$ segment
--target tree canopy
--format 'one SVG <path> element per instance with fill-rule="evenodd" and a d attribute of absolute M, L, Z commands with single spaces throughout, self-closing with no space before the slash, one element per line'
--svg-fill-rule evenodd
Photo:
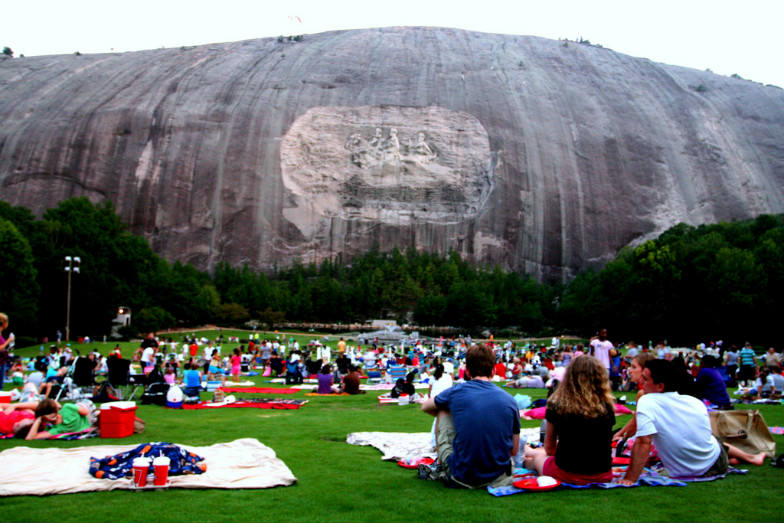
<path fill-rule="evenodd" d="M 215 322 L 227 326 L 254 320 L 270 325 L 288 321 L 319 322 L 355 322 L 386 316 L 424 326 L 451 326 L 472 331 L 509 329 L 524 335 L 549 335 L 560 331 L 588 336 L 601 327 L 609 328 L 615 340 L 669 340 L 680 344 L 717 339 L 741 342 L 750 337 L 763 342 L 775 340 L 774 319 L 784 288 L 784 217 L 764 215 L 754 220 L 698 226 L 676 225 L 656 239 L 623 250 L 603 268 L 581 272 L 567 285 L 552 285 L 497 267 L 474 267 L 453 252 L 444 257 L 426 252 L 374 249 L 346 263 L 327 259 L 317 265 L 297 263 L 269 274 L 221 263 L 211 275 L 179 261 L 171 264 L 154 253 L 145 239 L 131 234 L 117 216 L 111 203 L 94 204 L 84 197 L 65 200 L 37 220 L 29 210 L 0 202 L 0 265 L 6 278 L 2 308 L 31 337 L 51 336 L 64 326 L 66 290 L 65 256 L 80 256 L 80 273 L 72 276 L 71 333 L 95 336 L 107 333 L 118 305 L 131 307 L 134 327 L 145 331 Z"/>

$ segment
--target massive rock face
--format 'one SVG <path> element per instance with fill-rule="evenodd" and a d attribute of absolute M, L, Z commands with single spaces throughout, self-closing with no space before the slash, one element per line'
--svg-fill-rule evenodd
<path fill-rule="evenodd" d="M 623 246 L 651 236 L 680 221 L 696 224 L 784 211 L 784 90 L 744 80 L 659 64 L 596 47 L 531 37 L 496 35 L 436 28 L 388 28 L 307 35 L 302 42 L 272 39 L 120 54 L 23 58 L 0 60 L 0 180 L 3 200 L 41 212 L 68 197 L 84 194 L 94 201 L 110 199 L 133 232 L 145 235 L 159 254 L 209 270 L 222 260 L 261 269 L 340 256 L 346 260 L 372 246 L 455 251 L 478 263 L 495 263 L 542 278 L 566 278 L 581 268 L 608 260 Z"/>

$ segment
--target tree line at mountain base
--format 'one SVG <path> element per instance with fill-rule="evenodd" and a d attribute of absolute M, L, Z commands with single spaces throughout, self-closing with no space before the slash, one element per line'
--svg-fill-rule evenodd
<path fill-rule="evenodd" d="M 28 209 L 0 202 L 0 268 L 4 274 L 3 311 L 10 314 L 20 346 L 25 338 L 32 343 L 65 328 L 67 274 L 64 270 L 64 256 L 81 257 L 80 273 L 72 273 L 70 332 L 95 338 L 107 334 L 119 305 L 132 308 L 132 326 L 124 334 L 209 323 L 240 326 L 253 319 L 267 325 L 285 322 L 361 322 L 374 318 L 395 318 L 401 323 L 456 327 L 473 334 L 486 330 L 524 336 L 545 336 L 566 332 L 588 337 L 601 327 L 609 329 L 613 340 L 666 340 L 680 345 L 722 339 L 727 343 L 771 344 L 777 340 L 777 321 L 784 289 L 784 215 L 763 215 L 753 220 L 694 226 L 679 224 L 640 246 L 625 248 L 602 269 L 584 271 L 566 285 L 541 283 L 531 277 L 495 267 L 472 266 L 455 253 L 444 256 L 426 252 L 374 249 L 344 264 L 329 259 L 317 265 L 297 262 L 269 274 L 221 263 L 212 275 L 180 262 L 169 263 L 154 253 L 145 239 L 130 233 L 117 216 L 111 203 L 94 204 L 85 198 L 66 199 L 37 220 Z"/>

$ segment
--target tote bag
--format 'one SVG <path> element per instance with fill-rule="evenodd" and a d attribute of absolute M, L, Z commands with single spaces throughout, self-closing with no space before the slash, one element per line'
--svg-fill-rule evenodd
<path fill-rule="evenodd" d="M 710 417 L 712 433 L 720 442 L 730 444 L 746 452 L 754 454 L 763 452 L 770 458 L 775 458 L 776 450 L 776 444 L 759 410 L 749 410 L 743 409 L 728 411 L 710 411 Z"/>

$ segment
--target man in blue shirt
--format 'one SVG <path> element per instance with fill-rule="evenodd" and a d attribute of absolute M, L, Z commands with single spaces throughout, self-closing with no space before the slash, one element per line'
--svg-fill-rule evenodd
<path fill-rule="evenodd" d="M 747 386 L 749 380 L 753 382 L 756 377 L 756 365 L 757 365 L 755 353 L 750 343 L 746 342 L 744 348 L 739 352 L 738 357 L 740 361 L 740 369 L 738 379 L 743 382 L 743 386 Z"/>
<path fill-rule="evenodd" d="M 422 411 L 437 417 L 436 433 L 439 461 L 446 475 L 446 482 L 452 486 L 475 488 L 489 485 L 495 487 L 513 484 L 511 457 L 518 452 L 520 427 L 518 407 L 514 399 L 490 381 L 495 360 L 494 352 L 486 344 L 470 347 L 466 354 L 466 373 L 470 380 L 456 385 L 425 401 L 422 407 Z"/>

